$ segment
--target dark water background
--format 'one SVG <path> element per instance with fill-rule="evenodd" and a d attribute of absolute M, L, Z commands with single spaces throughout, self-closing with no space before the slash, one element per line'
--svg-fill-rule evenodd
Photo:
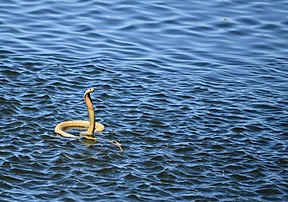
<path fill-rule="evenodd" d="M 288 102 L 288 0 L 215 0 L 211 1 L 193 0 L 150 0 L 146 1 L 108 0 L 41 0 L 2 0 L 0 6 L 0 111 L 1 115 L 0 158 L 0 201 L 202 201 L 288 201 L 288 162 L 287 158 L 288 132 L 287 106 Z M 96 108 L 97 120 L 106 126 L 106 131 L 96 136 L 110 140 L 117 140 L 122 143 L 124 151 L 120 152 L 118 148 L 105 140 L 93 145 L 82 141 L 58 137 L 54 133 L 54 126 L 63 120 L 88 119 L 83 97 L 84 91 L 90 87 L 96 88 L 92 96 Z"/>

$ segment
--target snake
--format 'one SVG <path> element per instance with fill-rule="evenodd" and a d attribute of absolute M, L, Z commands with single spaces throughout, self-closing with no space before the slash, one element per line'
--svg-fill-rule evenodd
<path fill-rule="evenodd" d="M 104 125 L 95 121 L 95 114 L 91 97 L 90 93 L 91 94 L 94 90 L 94 88 L 90 88 L 84 92 L 84 100 L 86 104 L 88 112 L 89 120 L 90 121 L 78 120 L 66 121 L 58 123 L 55 128 L 55 133 L 63 136 L 64 137 L 80 138 L 83 137 L 89 140 L 95 141 L 98 139 L 94 137 L 93 136 L 95 132 L 101 132 L 105 129 Z M 64 131 L 64 130 L 69 128 L 88 128 L 87 131 L 81 132 L 79 136 L 68 133 Z M 122 151 L 122 146 L 119 142 L 114 140 L 110 141 L 108 140 L 110 143 L 116 146 Z"/>
<path fill-rule="evenodd" d="M 61 135 L 65 137 L 69 137 L 78 138 L 83 136 L 89 139 L 93 138 L 88 136 L 92 136 L 95 132 L 101 132 L 105 129 L 104 125 L 95 121 L 95 114 L 90 93 L 94 92 L 94 88 L 90 88 L 84 92 L 84 100 L 86 104 L 88 112 L 89 120 L 90 121 L 78 120 L 66 121 L 58 123 L 55 128 L 55 133 Z M 67 129 L 68 128 L 88 128 L 87 131 L 81 132 L 79 136 L 68 133 L 63 130 Z"/>

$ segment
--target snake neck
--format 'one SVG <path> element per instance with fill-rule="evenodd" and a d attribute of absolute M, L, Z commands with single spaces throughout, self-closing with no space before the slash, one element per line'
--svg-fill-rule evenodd
<path fill-rule="evenodd" d="M 89 119 L 89 126 L 87 132 L 87 133 L 92 134 L 94 133 L 95 127 L 95 114 L 92 102 L 90 95 L 91 94 L 86 94 L 84 97 L 85 102 L 87 107 Z"/>

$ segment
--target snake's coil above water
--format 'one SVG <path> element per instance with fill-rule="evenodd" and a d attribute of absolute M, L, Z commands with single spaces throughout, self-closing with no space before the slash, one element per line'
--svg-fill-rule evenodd
<path fill-rule="evenodd" d="M 89 117 L 89 121 L 79 120 L 67 121 L 59 123 L 55 128 L 55 133 L 59 134 L 65 137 L 70 137 L 77 138 L 84 137 L 87 139 L 95 141 L 98 140 L 92 135 L 96 132 L 100 132 L 104 130 L 106 128 L 102 124 L 95 121 L 95 115 L 90 94 L 90 93 L 94 91 L 94 88 L 90 88 L 84 92 L 84 100 L 86 104 L 88 112 Z M 88 128 L 86 132 L 82 132 L 78 135 L 80 136 L 74 135 L 63 131 L 68 128 Z M 122 152 L 122 145 L 118 142 L 114 140 L 111 141 L 107 140 L 105 140 L 110 142 L 111 144 L 116 145 Z M 104 141 L 105 139 L 100 138 Z"/>
<path fill-rule="evenodd" d="M 89 121 L 79 120 L 67 121 L 59 123 L 55 128 L 55 133 L 59 134 L 65 137 L 71 137 L 78 138 L 82 136 L 86 137 L 88 139 L 92 139 L 96 140 L 96 138 L 93 138 L 89 136 L 92 135 L 96 132 L 100 132 L 104 130 L 105 127 L 100 123 L 95 122 L 95 115 L 93 107 L 91 98 L 90 93 L 94 91 L 94 88 L 90 88 L 84 92 L 84 100 L 86 104 L 88 112 L 89 117 Z M 63 131 L 68 128 L 88 128 L 86 132 L 82 132 L 78 135 L 80 136 L 74 135 Z"/>

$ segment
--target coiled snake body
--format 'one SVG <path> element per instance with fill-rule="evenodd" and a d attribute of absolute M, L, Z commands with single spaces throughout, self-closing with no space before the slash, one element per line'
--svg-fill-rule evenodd
<path fill-rule="evenodd" d="M 104 130 L 106 128 L 101 123 L 95 122 L 95 115 L 90 93 L 94 91 L 94 88 L 90 88 L 84 92 L 84 100 L 86 104 L 88 112 L 89 117 L 89 121 L 80 120 L 66 121 L 60 123 L 56 125 L 55 129 L 55 133 L 59 134 L 65 137 L 69 137 L 78 138 L 84 137 L 87 139 L 95 141 L 98 140 L 92 135 L 96 132 L 100 132 Z M 63 131 L 68 128 L 88 128 L 86 132 L 82 132 L 78 135 L 80 136 L 74 135 Z M 116 145 L 122 152 L 122 145 L 118 142 L 114 140 L 112 141 L 106 140 L 109 141 L 111 144 Z M 101 139 L 104 140 L 106 139 Z"/>
<path fill-rule="evenodd" d="M 87 137 L 85 138 L 92 139 L 92 138 L 93 137 L 89 138 L 89 135 L 93 135 L 95 131 L 96 132 L 100 132 L 104 130 L 106 128 L 100 123 L 95 122 L 95 115 L 93 107 L 91 98 L 90 93 L 94 91 L 94 88 L 90 88 L 84 92 L 84 100 L 88 109 L 89 121 L 79 120 L 68 121 L 62 122 L 56 125 L 55 129 L 55 133 L 59 134 L 65 137 L 71 137 L 78 138 L 82 136 Z M 86 132 L 82 132 L 78 135 L 80 136 L 74 135 L 63 131 L 68 128 L 88 128 Z"/>

